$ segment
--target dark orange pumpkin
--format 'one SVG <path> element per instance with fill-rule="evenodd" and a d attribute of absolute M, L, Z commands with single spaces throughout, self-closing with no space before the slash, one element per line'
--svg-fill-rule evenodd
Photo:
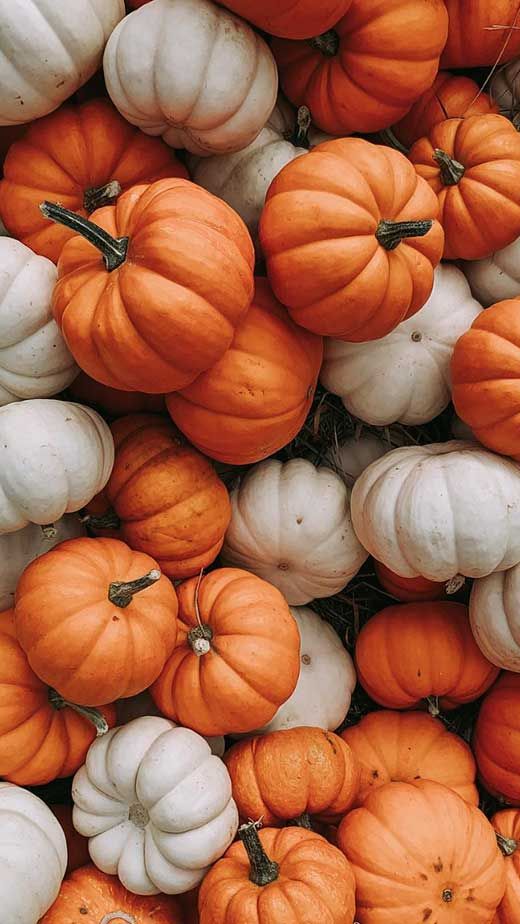
<path fill-rule="evenodd" d="M 375 571 L 379 582 L 386 591 L 398 600 L 404 602 L 416 602 L 436 600 L 445 595 L 445 583 L 434 582 L 420 576 L 412 578 L 403 577 L 395 573 L 380 562 L 374 560 Z"/>
<path fill-rule="evenodd" d="M 293 39 L 310 38 L 327 30 L 346 14 L 353 0 L 319 0 L 319 4 L 314 0 L 255 0 L 225 0 L 224 5 L 242 18 L 248 20 L 263 31 L 275 35 Z M 143 0 L 132 0 L 133 5 L 142 5 Z"/>
<path fill-rule="evenodd" d="M 493 924 L 518 924 L 520 905 L 520 810 L 511 809 L 500 811 L 493 816 L 491 822 L 495 830 L 499 846 L 505 858 L 506 876 L 506 888 L 503 900 L 497 910 L 497 914 Z"/>
<path fill-rule="evenodd" d="M 128 414 L 145 413 L 161 413 L 165 408 L 163 396 L 146 394 L 139 392 L 130 392 L 108 387 L 92 379 L 85 372 L 81 372 L 67 389 L 68 394 L 72 400 L 92 407 L 102 414 L 112 418 L 117 418 Z"/>
<path fill-rule="evenodd" d="M 520 52 L 520 8 L 518 0 L 445 0 L 449 18 L 448 38 L 441 59 L 442 67 L 465 68 L 500 64 L 515 58 Z"/>
<path fill-rule="evenodd" d="M 504 672 L 492 689 L 486 695 L 481 706 L 473 738 L 473 747 L 480 779 L 488 791 L 508 804 L 520 806 L 520 674 L 508 672 Z"/>

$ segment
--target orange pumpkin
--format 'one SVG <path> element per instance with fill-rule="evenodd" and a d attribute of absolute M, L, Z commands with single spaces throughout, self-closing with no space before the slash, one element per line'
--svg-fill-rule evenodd
<path fill-rule="evenodd" d="M 300 637 L 297 625 L 282 594 L 274 587 L 255 575 L 239 569 L 220 568 L 199 579 L 193 578 L 181 584 L 177 589 L 179 602 L 178 641 L 160 676 L 150 690 L 162 714 L 204 735 L 214 735 L 248 732 L 269 722 L 281 704 L 287 700 L 295 688 L 299 674 Z"/>
<path fill-rule="evenodd" d="M 291 441 L 301 429 L 311 406 L 323 357 L 322 339 L 298 327 L 288 316 L 286 310 L 274 299 L 267 280 L 258 278 L 253 303 L 245 319 L 237 329 L 232 345 L 218 362 L 187 388 L 167 396 L 167 406 L 173 420 L 192 443 L 211 458 L 233 464 L 247 464 L 266 458 Z"/>
<path fill-rule="evenodd" d="M 518 0 L 445 0 L 449 16 L 448 38 L 442 55 L 441 62 L 443 67 L 464 68 L 493 65 L 511 60 L 520 53 L 520 8 Z"/>
<path fill-rule="evenodd" d="M 330 30 L 306 42 L 276 40 L 271 44 L 279 67 L 282 89 L 295 106 L 306 105 L 310 110 L 314 124 L 329 134 L 342 135 L 354 132 L 372 132 L 388 127 L 404 115 L 416 99 L 432 84 L 439 67 L 439 57 L 446 40 L 448 23 L 445 5 L 441 0 L 353 0 L 345 16 Z"/>
<path fill-rule="evenodd" d="M 264 0 L 260 3 L 256 0 L 225 0 L 224 6 L 267 33 L 293 39 L 305 39 L 321 33 L 332 27 L 342 17 L 346 14 L 353 0 L 322 0 L 318 3 L 314 0 Z M 140 5 L 144 0 L 136 0 Z"/>
<path fill-rule="evenodd" d="M 66 838 L 68 859 L 66 871 L 67 875 L 90 862 L 90 858 L 88 848 L 88 839 L 79 834 L 74 827 L 72 819 L 72 805 L 66 804 L 49 805 L 49 807 L 60 823 L 64 832 Z"/>
<path fill-rule="evenodd" d="M 145 394 L 141 392 L 127 392 L 106 386 L 90 378 L 86 373 L 81 372 L 68 388 L 67 392 L 71 400 L 90 406 L 102 414 L 113 418 L 117 418 L 128 414 L 143 413 L 160 413 L 165 409 L 163 396 Z"/>
<path fill-rule="evenodd" d="M 156 561 L 143 553 L 133 551 L 124 543 L 114 539 L 79 538 L 64 542 L 35 560 L 25 569 L 18 583 L 15 598 L 15 623 L 18 640 L 36 674 L 70 702 L 91 706 L 133 695 L 143 690 L 156 679 L 176 642 L 177 598 L 171 582 L 158 571 Z"/>
<path fill-rule="evenodd" d="M 443 709 L 450 709 L 459 704 L 475 701 L 491 686 L 500 671 L 483 656 L 475 641 L 470 628 L 467 607 L 454 602 L 424 602 L 395 605 L 381 610 L 364 625 L 357 639 L 355 654 L 358 679 L 368 694 L 379 704 L 392 709 L 404 709 L 416 707 L 424 700 L 428 700 L 433 713 L 438 713 L 437 699 Z"/>
<path fill-rule="evenodd" d="M 4 164 L 4 178 L 0 185 L 0 216 L 9 232 L 37 253 L 57 262 L 64 245 L 73 235 L 73 231 L 60 225 L 51 225 L 40 212 L 39 205 L 44 200 L 55 201 L 85 217 L 137 183 L 149 183 L 165 177 L 188 177 L 187 171 L 161 139 L 151 137 L 127 123 L 108 99 L 94 99 L 77 106 L 68 104 L 31 124 L 21 139 L 11 146 Z"/>
<path fill-rule="evenodd" d="M 518 415 L 520 411 L 520 298 L 499 302 L 478 315 L 471 327 L 456 343 L 451 364 L 452 396 L 458 416 L 471 427 L 477 439 L 492 450 L 509 456 L 520 457 L 520 433 L 518 425 Z"/>
<path fill-rule="evenodd" d="M 448 119 L 435 125 L 427 135 L 415 143 L 408 154 L 420 177 L 426 179 L 438 197 L 441 223 L 445 234 L 444 258 L 475 260 L 486 257 L 513 242 L 520 234 L 520 137 L 512 123 L 501 115 L 492 113 L 461 119 Z"/>
<path fill-rule="evenodd" d="M 373 790 L 389 782 L 412 782 L 418 779 L 429 779 L 447 786 L 473 805 L 478 805 L 479 797 L 475 783 L 476 765 L 469 746 L 458 736 L 448 731 L 440 720 L 421 712 L 399 712 L 382 710 L 366 714 L 356 725 L 343 730 L 341 736 L 348 744 L 357 759 L 361 772 L 360 783 L 356 804 L 361 805 Z"/>
<path fill-rule="evenodd" d="M 281 171 L 270 186 L 260 222 L 260 235 L 270 281 L 276 296 L 288 309 L 295 322 L 314 332 L 349 341 L 363 341 L 381 338 L 420 309 L 430 295 L 433 284 L 433 270 L 442 256 L 443 232 L 437 220 L 438 203 L 428 184 L 418 177 L 407 159 L 397 151 L 356 138 L 334 140 L 320 145 L 303 157 L 296 158 Z"/>
<path fill-rule="evenodd" d="M 115 705 L 103 705 L 100 710 L 79 710 L 65 701 L 62 696 L 39 679 L 30 667 L 26 656 L 16 638 L 13 609 L 0 613 L 0 777 L 23 786 L 42 785 L 58 778 L 70 776 L 83 764 L 88 749 L 96 736 L 115 724 L 116 716 Z"/>
<path fill-rule="evenodd" d="M 504 672 L 492 689 L 486 695 L 482 703 L 474 732 L 473 745 L 479 776 L 487 790 L 507 803 L 520 806 L 520 674 Z"/>
<path fill-rule="evenodd" d="M 330 924 L 353 924 L 355 908 L 355 884 L 351 868 L 342 853 L 317 834 L 297 827 L 267 828 L 257 833 L 256 823 L 241 826 L 238 833 L 242 843 L 233 843 L 222 859 L 218 860 L 202 882 L 199 894 L 199 910 L 200 924 L 237 924 L 242 921 L 248 924 L 291 924 L 298 922 L 326 922 Z"/>
<path fill-rule="evenodd" d="M 498 908 L 494 924 L 518 924 L 520 905 L 520 810 L 511 809 L 500 811 L 493 816 L 491 822 L 495 830 L 500 849 L 505 856 L 506 878 L 506 890 L 502 901 Z"/>
<path fill-rule="evenodd" d="M 390 783 L 372 792 L 361 807 L 349 813 L 338 828 L 338 843 L 351 863 L 355 877 L 358 920 L 366 924 L 394 924 L 398 921 L 467 924 L 490 924 L 504 892 L 505 876 L 504 862 L 497 845 L 493 829 L 483 813 L 446 787 L 436 782 L 422 780 L 412 783 Z"/>
<path fill-rule="evenodd" d="M 404 602 L 416 602 L 437 600 L 445 595 L 445 582 L 438 583 L 420 576 L 409 578 L 403 577 L 395 573 L 380 562 L 374 560 L 374 565 L 377 578 L 382 587 L 390 594 L 398 600 Z"/>
<path fill-rule="evenodd" d="M 252 300 L 254 251 L 249 234 L 240 217 L 223 201 L 185 179 L 162 179 L 148 186 L 135 186 L 118 198 L 117 204 L 100 209 L 92 216 L 94 223 L 48 202 L 41 207 L 46 216 L 79 232 L 64 246 L 58 265 L 58 282 L 54 291 L 52 310 L 79 367 L 97 381 L 117 389 L 158 394 L 184 387 L 219 359 L 232 342 L 234 330 L 247 311 Z"/>
<path fill-rule="evenodd" d="M 226 753 L 224 759 L 231 778 L 233 796 L 242 819 L 262 817 L 264 825 L 281 826 L 284 821 L 298 819 L 301 824 L 310 827 L 309 815 L 330 818 L 344 815 L 355 801 L 359 784 L 359 767 L 349 746 L 334 733 L 313 727 L 296 727 L 245 740 L 233 745 Z"/>
<path fill-rule="evenodd" d="M 2 172 L 3 164 L 10 147 L 16 141 L 23 135 L 27 128 L 27 125 L 23 125 L 0 126 L 0 173 Z"/>

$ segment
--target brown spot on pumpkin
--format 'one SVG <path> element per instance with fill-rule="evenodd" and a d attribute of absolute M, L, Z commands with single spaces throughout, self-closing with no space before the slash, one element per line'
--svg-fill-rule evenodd
<path fill-rule="evenodd" d="M 377 770 L 373 770 L 371 775 L 373 779 L 379 779 L 379 773 Z"/>
<path fill-rule="evenodd" d="M 303 517 L 297 517 L 296 522 L 299 526 L 303 521 Z"/>
<path fill-rule="evenodd" d="M 422 778 L 421 777 L 420 775 L 416 775 L 415 777 L 414 775 L 414 780 L 418 780 Z"/>
<path fill-rule="evenodd" d="M 280 562 L 279 561 L 278 568 L 279 570 L 284 571 L 288 571 L 289 569 L 289 563 L 284 561 Z"/>
<path fill-rule="evenodd" d="M 422 675 L 422 671 L 421 673 L 420 667 L 417 671 L 417 677 L 419 677 L 419 679 Z"/>
<path fill-rule="evenodd" d="M 433 912 L 434 911 L 430 908 L 425 908 L 423 912 L 423 919 L 422 917 L 423 922 L 427 921 L 431 916 Z"/>
<path fill-rule="evenodd" d="M 89 913 L 87 908 L 83 906 L 79 908 L 79 913 L 82 915 L 86 915 Z"/>
<path fill-rule="evenodd" d="M 428 879 L 428 876 L 426 874 L 422 873 L 420 873 L 420 878 L 425 881 L 429 880 Z"/>
<path fill-rule="evenodd" d="M 434 871 L 439 873 L 443 871 L 443 863 L 440 857 L 439 857 L 436 863 L 433 864 Z"/>
<path fill-rule="evenodd" d="M 465 901 L 469 902 L 473 902 L 477 901 L 473 893 L 473 888 L 468 889 L 468 894 Z"/>
<path fill-rule="evenodd" d="M 307 654 L 302 654 L 301 659 L 302 663 L 306 665 L 310 665 L 311 663 L 311 656 Z"/>

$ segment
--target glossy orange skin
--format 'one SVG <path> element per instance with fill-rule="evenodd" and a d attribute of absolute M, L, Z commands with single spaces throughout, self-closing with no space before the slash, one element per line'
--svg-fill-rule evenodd
<path fill-rule="evenodd" d="M 438 203 L 427 183 L 417 176 L 406 157 L 391 148 L 352 138 L 335 140 L 320 145 L 304 157 L 296 158 L 281 171 L 270 186 L 260 222 L 260 237 L 270 281 L 276 296 L 285 305 L 296 323 L 316 333 L 355 342 L 381 338 L 420 309 L 430 295 L 433 284 L 433 270 L 440 260 L 444 244 L 443 230 L 437 221 Z M 424 237 L 408 238 L 391 251 L 383 247 L 374 235 L 382 219 L 392 221 L 433 220 L 433 227 Z"/>
<path fill-rule="evenodd" d="M 66 541 L 32 562 L 22 574 L 15 594 L 15 623 L 18 640 L 36 674 L 68 700 L 77 704 L 94 706 L 141 692 L 155 680 L 176 643 L 177 597 L 171 583 L 163 574 L 156 583 L 136 594 L 128 606 L 121 608 L 108 599 L 109 584 L 115 581 L 127 582 L 141 577 L 157 567 L 156 562 L 145 554 L 133 551 L 124 543 L 114 539 L 79 538 Z"/>
<path fill-rule="evenodd" d="M 355 655 L 358 678 L 363 687 L 376 702 L 390 709 L 404 709 L 416 707 L 427 697 L 439 697 L 444 709 L 455 708 L 456 705 L 476 700 L 491 686 L 499 672 L 481 653 L 471 633 L 467 609 L 464 605 L 451 602 L 425 602 L 394 605 L 381 610 L 364 625 L 357 639 Z"/>
<path fill-rule="evenodd" d="M 459 118 L 499 111 L 499 107 L 492 102 L 488 94 L 481 91 L 477 83 L 468 77 L 450 73 L 446 71 L 440 71 L 431 87 L 426 90 L 413 105 L 407 114 L 392 127 L 392 133 L 404 145 L 409 148 L 419 139 L 427 135 L 434 125 L 448 118 Z"/>
<path fill-rule="evenodd" d="M 418 779 L 430 779 L 447 786 L 473 805 L 478 805 L 479 797 L 475 783 L 476 765 L 469 746 L 459 736 L 449 732 L 440 720 L 421 712 L 399 712 L 383 710 L 367 713 L 357 724 L 346 729 L 340 734 L 350 747 L 358 761 L 361 774 L 356 805 L 361 805 L 372 791 L 389 782 L 412 782 Z"/>
<path fill-rule="evenodd" d="M 448 39 L 441 58 L 442 67 L 462 68 L 501 64 L 513 59 L 520 53 L 520 12 L 518 0 L 445 0 L 449 16 L 449 24 Z M 492 28 L 499 25 L 506 28 Z"/>
<path fill-rule="evenodd" d="M 66 804 L 58 804 L 56 805 L 49 805 L 49 807 L 60 823 L 65 834 L 67 844 L 68 858 L 66 874 L 68 875 L 75 870 L 90 863 L 90 858 L 88 848 L 88 839 L 79 834 L 74 827 L 72 820 L 72 805 Z"/>
<path fill-rule="evenodd" d="M 359 767 L 350 747 L 338 736 L 331 732 L 312 727 L 295 727 L 244 740 L 232 746 L 226 753 L 224 759 L 232 781 L 233 795 L 241 817 L 245 821 L 262 817 L 264 825 L 281 826 L 288 820 L 295 819 L 304 814 L 333 818 L 344 815 L 355 801 L 359 784 Z"/>
<path fill-rule="evenodd" d="M 128 414 L 143 413 L 160 413 L 165 410 L 164 399 L 163 395 L 151 395 L 140 392 L 129 392 L 111 388 L 93 380 L 85 372 L 81 372 L 68 388 L 67 392 L 71 400 L 90 406 L 103 415 L 113 418 L 117 418 Z"/>
<path fill-rule="evenodd" d="M 458 416 L 471 426 L 476 437 L 481 443 L 497 452 L 516 458 L 520 457 L 520 433 L 518 425 L 518 416 L 520 409 L 520 299 L 510 299 L 495 304 L 477 317 L 469 330 L 460 337 L 456 344 L 451 363 L 452 397 Z"/>
<path fill-rule="evenodd" d="M 441 0 L 354 0 L 346 14 L 333 28 L 339 39 L 338 54 L 328 57 L 305 42 L 275 40 L 271 46 L 279 66 L 282 89 L 294 105 L 307 105 L 317 126 L 331 135 L 344 135 L 353 132 L 374 132 L 389 126 L 403 116 L 413 103 L 433 82 L 439 66 L 439 57 L 446 39 L 448 23 L 445 5 Z"/>
<path fill-rule="evenodd" d="M 72 231 L 49 221 L 40 213 L 39 204 L 45 200 L 55 202 L 88 218 L 83 198 L 86 191 L 117 179 L 124 191 L 139 183 L 149 183 L 165 177 L 189 177 L 185 167 L 177 160 L 172 151 L 162 140 L 147 135 L 126 122 L 108 99 L 93 99 L 76 106 L 68 104 L 28 126 L 25 134 L 11 146 L 4 167 L 4 179 L 0 184 L 0 216 L 9 232 L 36 252 L 57 263 L 64 244 L 75 235 Z"/>
<path fill-rule="evenodd" d="M 240 920 L 251 924 L 298 924 L 303 921 L 337 924 L 352 924 L 355 910 L 354 879 L 351 869 L 343 854 L 318 834 L 296 827 L 288 827 L 283 829 L 267 828 L 259 831 L 259 838 L 268 857 L 279 864 L 279 879 L 261 888 L 250 881 L 250 866 L 244 846 L 236 841 L 212 868 L 203 881 L 199 893 L 199 910 L 200 924 L 234 924 Z"/>
<path fill-rule="evenodd" d="M 472 743 L 480 779 L 488 791 L 502 799 L 508 804 L 520 806 L 520 674 L 504 672 L 491 690 L 486 695 L 481 706 L 475 729 Z"/>
<path fill-rule="evenodd" d="M 322 0 L 318 3 L 314 0 L 255 0 L 227 0 L 223 5 L 230 10 L 267 33 L 292 39 L 310 38 L 321 33 L 334 26 L 349 10 L 352 0 Z"/>
<path fill-rule="evenodd" d="M 83 763 L 88 749 L 96 737 L 95 726 L 70 708 L 56 709 L 49 702 L 49 687 L 36 676 L 16 638 L 13 609 L 0 613 L 0 776 L 21 786 L 33 786 L 46 784 L 58 778 L 71 776 Z M 115 705 L 102 705 L 100 710 L 110 727 L 116 724 Z"/>
<path fill-rule="evenodd" d="M 520 137 L 511 122 L 499 114 L 492 113 L 461 119 L 448 119 L 435 125 L 427 136 L 416 142 L 408 154 L 419 175 L 428 181 L 439 200 L 439 219 L 445 231 L 444 258 L 474 260 L 486 257 L 513 242 L 520 233 Z M 434 149 L 440 149 L 465 167 L 465 174 L 456 185 L 444 185 L 438 164 L 434 160 Z"/>
<path fill-rule="evenodd" d="M 116 876 L 107 875 L 96 868 L 92 863 L 75 871 L 64 880 L 57 899 L 41 920 L 39 924 L 66 924 L 83 921 L 99 924 L 106 915 L 120 911 L 133 918 L 140 924 L 184 924 L 177 899 L 172 896 L 160 895 L 140 896 L 127 891 L 121 884 Z M 123 924 L 123 919 L 115 918 L 113 924 Z"/>
<path fill-rule="evenodd" d="M 129 237 L 126 261 L 109 274 L 99 251 L 77 234 L 64 246 L 58 265 L 59 279 L 54 291 L 53 312 L 72 353 L 85 373 L 103 384 L 123 390 L 160 394 L 186 386 L 221 357 L 232 341 L 235 328 L 244 317 L 252 300 L 254 252 L 251 238 L 242 220 L 226 203 L 187 180 L 174 178 L 134 187 L 120 197 L 116 205 L 98 209 L 90 218 L 116 238 Z"/>
<path fill-rule="evenodd" d="M 504 862 L 496 843 L 493 829 L 484 814 L 451 790 L 436 782 L 422 780 L 411 783 L 390 783 L 372 792 L 361 807 L 349 813 L 338 828 L 338 844 L 351 863 L 355 876 L 358 920 L 366 924 L 394 924 L 398 920 L 410 922 L 432 921 L 438 924 L 491 924 L 495 910 L 503 896 L 505 884 Z"/>
<path fill-rule="evenodd" d="M 297 625 L 282 594 L 270 584 L 255 575 L 240 569 L 220 568 L 202 577 L 197 594 L 198 578 L 192 578 L 178 586 L 179 612 L 177 645 L 151 691 L 154 700 L 163 715 L 204 735 L 216 735 L 251 731 L 269 722 L 281 704 L 287 700 L 296 686 L 300 668 L 300 638 Z M 197 625 L 196 593 L 201 623 L 210 627 L 213 633 L 210 652 L 199 657 L 195 654 L 187 638 L 188 632 Z"/>
<path fill-rule="evenodd" d="M 312 402 L 323 357 L 323 339 L 302 329 L 291 320 L 286 310 L 274 297 L 266 279 L 257 278 L 253 303 L 245 319 L 237 329 L 232 345 L 218 362 L 188 387 L 167 397 L 167 407 L 174 422 L 193 444 L 211 458 L 231 464 L 249 464 L 268 457 L 291 441 L 303 426 Z"/>
<path fill-rule="evenodd" d="M 416 602 L 436 600 L 445 596 L 445 583 L 439 583 L 420 576 L 412 578 L 403 577 L 393 572 L 382 563 L 374 560 L 374 565 L 377 578 L 382 587 L 399 601 L 406 602 Z"/>
<path fill-rule="evenodd" d="M 493 924 L 518 924 L 520 904 L 520 810 L 510 809 L 497 812 L 490 821 L 497 833 L 504 837 L 518 842 L 517 850 L 511 855 L 505 858 L 506 876 L 506 889 L 503 900 L 499 906 Z"/>

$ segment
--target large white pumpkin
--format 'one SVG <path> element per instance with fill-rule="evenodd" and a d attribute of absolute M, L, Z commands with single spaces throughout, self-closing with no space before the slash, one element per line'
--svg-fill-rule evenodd
<path fill-rule="evenodd" d="M 44 116 L 55 109 L 89 79 L 101 65 L 103 50 L 110 33 L 125 14 L 124 0 L 15 0 L 0 0 L 0 125 L 25 123 Z"/>
<path fill-rule="evenodd" d="M 489 575 L 474 582 L 471 593 L 469 608 L 471 627 L 476 641 L 484 655 L 492 664 L 509 671 L 520 672 L 520 564 L 507 570 Z"/>
<path fill-rule="evenodd" d="M 231 780 L 222 759 L 212 754 L 208 742 L 194 731 L 180 727 L 161 717 L 141 717 L 120 728 L 113 729 L 92 744 L 87 754 L 86 763 L 75 775 L 72 788 L 74 827 L 89 840 L 89 851 L 94 864 L 108 874 L 117 875 L 124 886 L 135 894 L 179 894 L 194 888 L 202 879 L 210 865 L 223 854 L 234 838 L 238 824 L 238 813 L 231 794 Z"/>
<path fill-rule="evenodd" d="M 340 591 L 357 572 L 368 556 L 356 537 L 351 522 L 349 490 L 340 476 L 328 468 L 317 468 L 308 460 L 294 459 L 284 464 L 271 458 L 253 467 L 231 494 L 232 516 L 221 555 L 224 564 L 249 570 L 276 586 L 292 606 L 304 604 L 316 598 L 331 596 Z"/>
<path fill-rule="evenodd" d="M 111 473 L 114 459 L 114 445 L 109 427 L 96 411 L 81 405 L 50 399 L 33 399 L 0 407 L 0 534 L 13 532 L 24 527 L 31 522 L 43 525 L 55 523 L 64 514 L 80 510 L 105 486 Z"/>
<path fill-rule="evenodd" d="M 22 243 L 9 237 L 0 237 L 0 406 L 25 398 L 46 397 L 57 394 L 69 385 L 77 375 L 79 371 L 68 349 L 52 314 L 51 303 L 53 291 L 57 278 L 57 267 L 48 259 L 37 255 Z"/>
<path fill-rule="evenodd" d="M 339 474 L 343 477 L 350 488 L 362 472 L 373 462 L 380 458 L 392 449 L 392 445 L 385 442 L 377 436 L 371 433 L 364 433 L 359 436 L 353 436 L 347 439 L 340 445 L 329 452 L 328 457 L 330 463 Z"/>
<path fill-rule="evenodd" d="M 113 32 L 105 50 L 104 70 L 107 89 L 115 105 L 127 120 L 150 135 L 161 135 L 168 144 L 201 155 L 237 151 L 247 146 L 260 133 L 275 105 L 278 87 L 278 77 L 275 61 L 266 43 L 247 23 L 209 0 L 153 0 L 125 18 Z"/>
<path fill-rule="evenodd" d="M 473 298 L 465 275 L 453 265 L 441 264 L 436 269 L 432 294 L 422 309 L 411 318 L 401 323 L 387 336 L 370 342 L 354 343 L 325 339 L 324 361 L 320 375 L 321 382 L 331 392 L 340 396 L 347 410 L 364 422 L 377 426 L 383 426 L 396 422 L 411 426 L 426 423 L 438 415 L 450 402 L 450 361 L 456 341 L 470 326 L 482 309 L 480 304 Z"/>
<path fill-rule="evenodd" d="M 64 833 L 57 819 L 41 799 L 27 790 L 10 783 L 0 782 L 0 917 L 2 924 L 36 924 L 56 899 L 66 870 L 67 862 L 67 847 Z"/>
<path fill-rule="evenodd" d="M 496 251 L 488 257 L 481 260 L 462 262 L 461 266 L 471 287 L 473 294 L 485 308 L 499 301 L 516 297 L 520 295 L 520 237 L 503 249 Z"/>
<path fill-rule="evenodd" d="M 493 572 L 507 569 L 520 562 L 520 467 L 511 461 L 480 448 L 475 442 L 451 441 L 425 446 L 411 446 L 395 449 L 368 467 L 355 483 L 352 494 L 352 520 L 359 540 L 373 556 L 397 574 L 406 577 L 422 576 L 437 582 L 449 580 L 458 574 L 470 577 L 481 577 Z"/>

